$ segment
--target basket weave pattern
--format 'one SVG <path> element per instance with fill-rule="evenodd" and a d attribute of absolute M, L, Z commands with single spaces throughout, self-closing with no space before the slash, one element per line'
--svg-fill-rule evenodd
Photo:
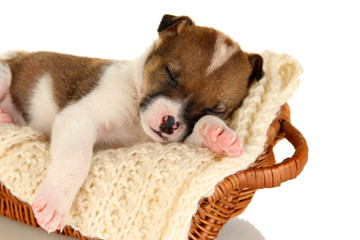
<path fill-rule="evenodd" d="M 227 177 L 215 187 L 215 191 L 210 197 L 200 199 L 197 213 L 193 216 L 188 238 L 192 240 L 206 240 L 215 239 L 226 222 L 230 219 L 242 213 L 250 202 L 256 190 L 263 188 L 270 188 L 280 186 L 281 183 L 296 177 L 301 173 L 307 161 L 308 150 L 307 145 L 305 140 L 299 131 L 290 124 L 290 109 L 286 103 L 281 109 L 277 117 L 273 122 L 270 127 L 267 134 L 268 140 L 265 148 L 263 152 L 251 166 L 246 170 L 240 171 L 233 175 Z M 35 227 L 39 227 L 34 216 L 30 205 L 19 200 L 0 182 L 0 214 L 9 218 Z M 273 152 L 273 148 L 277 142 L 285 137 L 294 146 L 295 152 L 293 156 L 276 165 Z M 83 236 L 80 232 L 73 229 L 67 225 L 63 230 L 61 234 L 77 238 L 83 240 L 91 240 L 96 238 Z"/>

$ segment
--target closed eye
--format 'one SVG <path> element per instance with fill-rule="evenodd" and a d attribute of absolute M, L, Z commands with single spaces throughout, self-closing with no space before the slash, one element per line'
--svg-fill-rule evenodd
<path fill-rule="evenodd" d="M 168 76 L 167 80 L 170 85 L 174 87 L 178 86 L 179 82 L 178 84 L 178 78 L 174 76 L 167 65 L 165 65 L 165 68 Z"/>
<path fill-rule="evenodd" d="M 227 108 L 225 104 L 221 102 L 219 102 L 217 103 L 211 107 L 209 108 L 205 108 L 204 110 L 205 114 L 212 115 L 216 115 L 220 116 L 225 114 L 227 112 Z"/>
<path fill-rule="evenodd" d="M 205 111 L 205 114 L 210 115 L 223 115 L 228 111 L 224 110 L 217 109 L 215 108 L 216 109 L 211 108 L 207 108 L 203 111 Z"/>

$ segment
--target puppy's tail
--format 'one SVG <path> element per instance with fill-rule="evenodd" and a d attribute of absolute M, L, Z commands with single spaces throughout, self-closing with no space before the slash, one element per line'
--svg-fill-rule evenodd
<path fill-rule="evenodd" d="M 0 98 L 7 92 L 8 92 L 11 82 L 12 76 L 10 68 L 7 63 L 3 61 L 0 58 Z"/>

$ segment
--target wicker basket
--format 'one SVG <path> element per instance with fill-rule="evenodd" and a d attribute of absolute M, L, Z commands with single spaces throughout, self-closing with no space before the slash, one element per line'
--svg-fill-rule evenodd
<path fill-rule="evenodd" d="M 294 127 L 290 124 L 290 109 L 286 103 L 281 109 L 277 117 L 273 122 L 270 127 L 267 134 L 268 138 L 264 151 L 250 167 L 246 170 L 240 171 L 233 175 L 229 176 L 217 185 L 213 194 L 207 198 L 200 199 L 197 213 L 193 216 L 188 238 L 192 240 L 206 240 L 215 239 L 226 222 L 230 219 L 242 213 L 250 202 L 256 190 L 263 188 L 270 188 L 280 186 L 281 183 L 296 177 L 301 173 L 307 161 L 308 151 L 307 145 L 305 140 L 301 133 Z M 9 218 L 35 227 L 39 227 L 32 212 L 31 206 L 17 199 L 11 193 L 4 185 L 0 183 L 0 214 Z M 276 165 L 273 149 L 276 143 L 285 137 L 294 147 L 295 151 L 293 156 L 284 160 L 284 161 Z M 77 231 L 72 229 L 71 226 L 66 226 L 61 234 L 84 240 L 92 240 L 93 238 L 83 236 Z"/>

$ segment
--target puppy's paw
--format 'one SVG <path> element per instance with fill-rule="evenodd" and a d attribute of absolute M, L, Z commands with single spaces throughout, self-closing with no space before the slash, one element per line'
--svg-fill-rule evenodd
<path fill-rule="evenodd" d="M 53 187 L 49 186 L 48 187 L 45 182 L 39 189 L 32 204 L 32 208 L 35 214 L 36 219 L 39 225 L 47 231 L 52 232 L 63 229 L 65 225 L 65 221 L 71 206 L 72 202 L 71 200 L 67 199 L 65 194 Z"/>
<path fill-rule="evenodd" d="M 11 117 L 6 113 L 4 111 L 1 107 L 0 110 L 0 123 L 12 123 Z"/>
<path fill-rule="evenodd" d="M 201 126 L 200 133 L 206 141 L 205 145 L 213 151 L 218 154 L 224 154 L 233 157 L 238 157 L 242 155 L 243 149 L 240 141 L 236 134 L 229 128 L 225 126 L 223 126 L 216 124 L 213 125 L 211 124 Z"/>
<path fill-rule="evenodd" d="M 207 147 L 213 151 L 218 154 L 224 154 L 233 157 L 238 157 L 242 155 L 243 151 L 242 145 L 240 140 L 234 131 L 229 128 L 222 120 L 214 116 L 204 116 L 197 122 L 194 131 L 191 141 L 195 141 L 194 140 L 198 142 L 200 136 L 201 146 Z"/>

